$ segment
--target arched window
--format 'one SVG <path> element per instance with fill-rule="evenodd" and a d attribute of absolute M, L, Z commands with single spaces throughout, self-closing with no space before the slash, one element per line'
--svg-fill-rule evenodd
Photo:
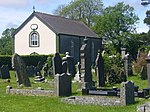
<path fill-rule="evenodd" d="M 30 33 L 29 42 L 29 46 L 32 47 L 39 47 L 39 33 L 34 31 Z"/>

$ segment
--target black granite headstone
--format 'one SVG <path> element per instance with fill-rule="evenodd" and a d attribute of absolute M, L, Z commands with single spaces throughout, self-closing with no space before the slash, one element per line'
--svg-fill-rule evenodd
<path fill-rule="evenodd" d="M 4 79 L 10 79 L 10 75 L 8 66 L 6 65 L 2 65 L 0 72 L 1 72 L 1 78 Z"/>

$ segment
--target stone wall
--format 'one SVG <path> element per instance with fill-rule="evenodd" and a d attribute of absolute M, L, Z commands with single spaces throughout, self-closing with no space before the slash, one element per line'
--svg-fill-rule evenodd
<path fill-rule="evenodd" d="M 73 104 L 87 105 L 91 104 L 89 105 L 93 105 L 108 106 L 116 106 L 121 105 L 120 99 L 118 98 L 111 98 L 99 96 L 71 96 L 73 97 L 66 98 L 62 98 L 61 101 L 66 103 Z"/>
<path fill-rule="evenodd" d="M 27 89 L 12 89 L 11 87 L 7 86 L 6 90 L 6 94 L 16 94 L 21 95 L 34 96 L 54 96 L 55 94 L 53 90 L 43 90 L 37 89 L 33 90 Z"/>

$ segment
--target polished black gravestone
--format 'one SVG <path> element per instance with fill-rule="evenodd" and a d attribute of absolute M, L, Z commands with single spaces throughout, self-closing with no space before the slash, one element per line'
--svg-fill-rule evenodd
<path fill-rule="evenodd" d="M 6 65 L 2 65 L 1 69 L 0 70 L 1 74 L 1 78 L 4 79 L 10 79 L 10 75 L 8 66 Z"/>
<path fill-rule="evenodd" d="M 60 53 L 55 53 L 54 57 L 52 58 L 53 66 L 53 75 L 60 74 L 64 73 L 63 72 L 62 67 L 62 60 L 59 54 Z"/>

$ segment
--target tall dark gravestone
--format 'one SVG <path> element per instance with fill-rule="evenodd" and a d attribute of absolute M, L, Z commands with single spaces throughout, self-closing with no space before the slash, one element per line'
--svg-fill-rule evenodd
<path fill-rule="evenodd" d="M 62 69 L 62 60 L 59 54 L 60 53 L 55 53 L 55 54 L 52 60 L 53 64 L 53 75 L 60 74 L 62 74 L 63 70 Z"/>
<path fill-rule="evenodd" d="M 82 88 L 89 89 L 93 86 L 92 76 L 91 69 L 91 55 L 90 54 L 91 52 L 87 45 L 88 40 L 86 39 L 84 39 L 84 42 L 80 50 L 80 54 L 81 64 L 81 83 L 83 83 L 83 84 Z"/>
<path fill-rule="evenodd" d="M 99 87 L 104 87 L 105 83 L 104 70 L 104 61 L 101 54 L 102 53 L 100 49 L 98 52 L 98 54 L 96 60 L 95 64 L 96 62 L 96 72 L 98 80 L 97 84 L 98 84 Z"/>
<path fill-rule="evenodd" d="M 6 65 L 2 65 L 1 69 L 0 70 L 1 74 L 1 78 L 4 79 L 10 79 L 10 75 L 8 66 Z"/>
<path fill-rule="evenodd" d="M 17 81 L 19 85 L 23 84 L 25 87 L 31 87 L 31 84 L 27 74 L 26 67 L 24 62 L 21 57 L 17 54 L 15 53 L 12 57 L 12 68 L 14 68 L 16 75 Z"/>

